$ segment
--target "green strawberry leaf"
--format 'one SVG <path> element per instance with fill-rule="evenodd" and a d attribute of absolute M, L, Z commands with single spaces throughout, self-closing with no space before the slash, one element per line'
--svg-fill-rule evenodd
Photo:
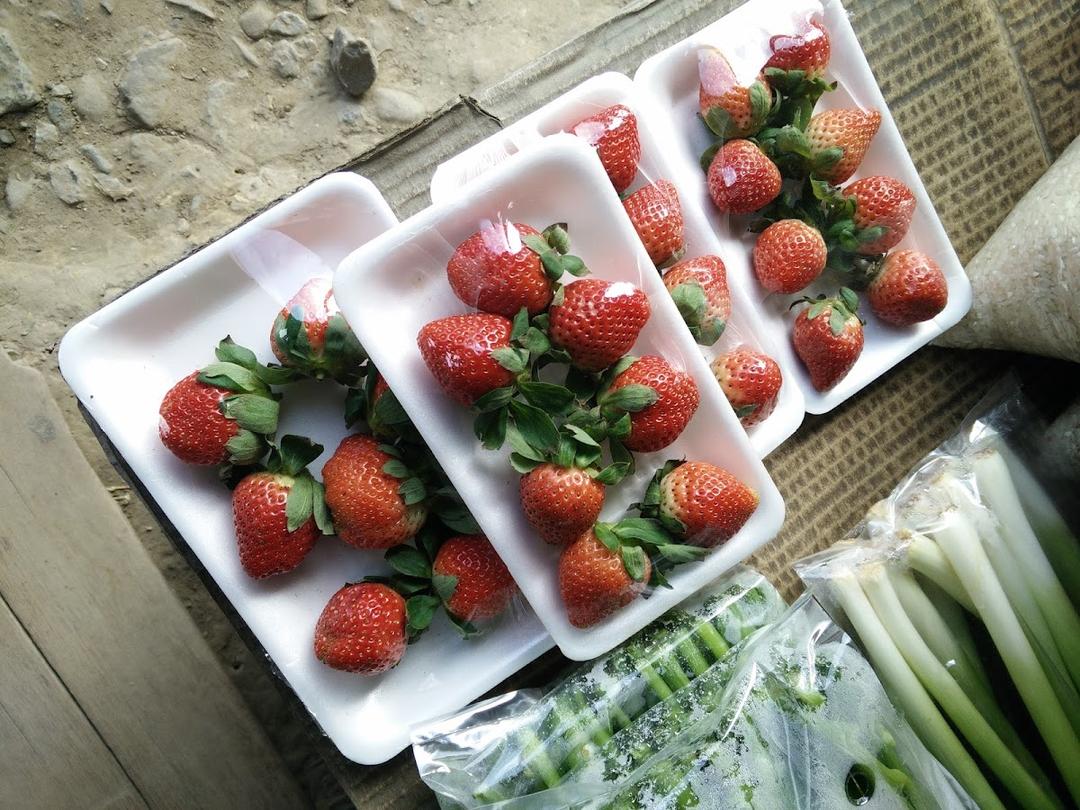
<path fill-rule="evenodd" d="M 707 110 L 703 117 L 704 122 L 711 132 L 721 138 L 727 138 L 737 131 L 738 127 L 730 114 L 722 107 L 715 105 Z"/>
<path fill-rule="evenodd" d="M 628 465 L 628 474 L 634 472 L 635 466 L 635 462 L 633 454 L 625 447 L 620 440 L 613 437 L 609 439 L 608 444 L 612 463 L 624 463 Z"/>
<path fill-rule="evenodd" d="M 456 628 L 463 638 L 468 639 L 480 635 L 481 631 L 472 623 L 461 619 L 448 613 L 447 616 L 452 625 Z"/>
<path fill-rule="evenodd" d="M 623 564 L 626 571 L 632 580 L 639 582 L 645 580 L 645 572 L 647 560 L 647 556 L 642 548 L 637 546 L 622 546 L 620 552 Z"/>
<path fill-rule="evenodd" d="M 434 589 L 440 598 L 444 603 L 449 601 L 453 596 L 458 584 L 458 577 L 451 575 L 439 574 L 435 574 L 432 578 L 432 582 Z"/>
<path fill-rule="evenodd" d="M 225 448 L 229 455 L 229 462 L 233 465 L 249 465 L 258 462 L 266 452 L 267 446 L 266 442 L 258 435 L 249 430 L 241 429 L 226 442 Z"/>
<path fill-rule="evenodd" d="M 500 388 L 494 389 L 479 397 L 473 404 L 473 408 L 483 414 L 504 408 L 514 396 L 516 390 L 512 385 Z"/>
<path fill-rule="evenodd" d="M 529 403 L 549 413 L 560 414 L 573 404 L 575 397 L 574 393 L 566 387 L 551 383 L 543 382 L 523 382 L 519 384 L 519 389 Z"/>
<path fill-rule="evenodd" d="M 531 446 L 540 450 L 553 451 L 557 448 L 559 440 L 559 433 L 552 419 L 546 412 L 535 406 L 516 400 L 511 400 L 509 407 L 515 425 L 522 436 Z"/>
<path fill-rule="evenodd" d="M 575 424 L 568 423 L 563 426 L 571 435 L 578 444 L 599 448 L 600 444 L 590 433 L 583 428 Z"/>
<path fill-rule="evenodd" d="M 514 318 L 510 338 L 511 342 L 516 341 L 522 337 L 529 328 L 529 317 L 527 307 L 522 307 L 516 314 Z"/>
<path fill-rule="evenodd" d="M 582 371 L 571 366 L 567 372 L 564 384 L 566 388 L 572 391 L 578 399 L 586 400 L 594 396 L 597 388 L 597 384 L 595 376 L 587 372 Z"/>
<path fill-rule="evenodd" d="M 708 147 L 701 155 L 699 159 L 699 163 L 703 171 L 707 173 L 708 172 L 715 157 L 723 144 L 719 142 Z"/>
<path fill-rule="evenodd" d="M 294 532 L 311 518 L 313 513 L 314 483 L 313 479 L 307 475 L 295 477 L 287 495 L 286 502 L 287 532 Z"/>
<path fill-rule="evenodd" d="M 491 356 L 500 366 L 514 374 L 519 374 L 525 371 L 528 366 L 529 358 L 528 352 L 524 350 L 507 347 L 503 347 L 490 351 Z"/>
<path fill-rule="evenodd" d="M 754 81 L 749 88 L 749 95 L 751 110 L 751 130 L 756 132 L 766 120 L 772 105 L 772 95 L 767 85 L 759 81 Z"/>
<path fill-rule="evenodd" d="M 530 472 L 537 467 L 543 462 L 530 458 L 516 452 L 511 452 L 509 459 L 511 465 L 514 470 L 520 474 L 524 475 Z"/>
<path fill-rule="evenodd" d="M 884 226 L 872 226 L 872 227 L 861 229 L 856 234 L 856 240 L 860 245 L 870 243 L 878 240 L 885 236 L 889 229 Z"/>
<path fill-rule="evenodd" d="M 324 486 L 321 482 L 315 481 L 313 485 L 313 500 L 312 513 L 318 527 L 322 534 L 327 535 L 333 535 L 335 530 L 330 512 L 325 500 L 325 490 Z"/>
<path fill-rule="evenodd" d="M 606 392 L 601 398 L 601 405 L 606 408 L 617 409 L 633 413 L 638 412 L 655 403 L 658 398 L 658 394 L 653 388 L 638 384 L 631 384 Z"/>
<path fill-rule="evenodd" d="M 345 426 L 350 429 L 355 424 L 362 419 L 366 419 L 367 403 L 367 399 L 365 393 L 362 389 L 354 388 L 349 388 L 346 394 L 344 412 Z"/>
<path fill-rule="evenodd" d="M 404 462 L 399 459 L 394 458 L 384 463 L 381 469 L 383 472 L 395 478 L 402 479 L 408 478 L 411 474 Z"/>
<path fill-rule="evenodd" d="M 534 357 L 538 357 L 551 349 L 551 344 L 546 334 L 538 328 L 534 326 L 528 328 L 526 332 L 522 335 L 520 341 L 522 346 Z"/>
<path fill-rule="evenodd" d="M 388 550 L 384 556 L 385 561 L 396 571 L 408 576 L 423 578 L 431 577 L 431 566 L 429 561 L 422 552 L 413 546 L 405 545 L 399 545 Z"/>
<path fill-rule="evenodd" d="M 676 565 L 697 561 L 701 560 L 707 553 L 707 549 L 691 545 L 669 543 L 656 546 L 656 552 L 666 561 Z"/>
<path fill-rule="evenodd" d="M 409 598 L 406 603 L 406 611 L 408 628 L 410 636 L 414 638 L 429 627 L 434 617 L 435 612 L 440 605 L 439 599 L 431 595 L 421 594 Z"/>
<path fill-rule="evenodd" d="M 567 255 L 562 257 L 562 267 L 564 271 L 576 277 L 582 277 L 589 274 L 588 268 L 580 257 L 573 255 Z"/>
<path fill-rule="evenodd" d="M 218 362 L 210 364 L 201 370 L 197 378 L 200 382 L 237 393 L 265 394 L 269 391 L 266 386 L 255 373 L 234 363 Z"/>
<path fill-rule="evenodd" d="M 254 394 L 238 394 L 225 397 L 220 403 L 219 409 L 226 418 L 237 422 L 239 426 L 255 433 L 267 435 L 273 434 L 277 429 L 279 406 L 278 402 L 265 396 Z"/>
<path fill-rule="evenodd" d="M 226 336 L 217 346 L 215 352 L 217 359 L 223 363 L 231 363 L 255 372 L 260 365 L 253 351 L 234 342 L 231 336 Z"/>
<path fill-rule="evenodd" d="M 699 283 L 690 282 L 677 285 L 670 294 L 682 317 L 687 325 L 699 325 L 704 316 L 707 306 L 707 301 L 704 289 Z"/>
<path fill-rule="evenodd" d="M 569 237 L 566 223 L 555 223 L 543 230 L 542 235 L 544 242 L 552 249 L 561 254 L 566 254 L 569 250 Z"/>
<path fill-rule="evenodd" d="M 451 530 L 463 534 L 478 534 L 482 532 L 468 508 L 461 504 L 439 504 L 435 512 L 439 519 Z"/>
<path fill-rule="evenodd" d="M 320 455 L 323 451 L 323 446 L 305 437 L 293 435 L 285 435 L 280 440 L 278 447 L 282 471 L 289 476 L 296 476 Z"/>
<path fill-rule="evenodd" d="M 399 574 L 394 574 L 386 584 L 388 584 L 406 599 L 414 595 L 425 593 L 429 590 L 431 583 L 428 578 L 412 577 Z M 365 578 L 365 581 L 370 581 L 376 578 Z"/>
<path fill-rule="evenodd" d="M 616 439 L 623 440 L 630 434 L 632 427 L 632 421 L 629 413 L 625 413 L 615 421 L 609 424 L 608 431 L 610 436 Z"/>
<path fill-rule="evenodd" d="M 510 425 L 507 430 L 506 436 L 513 451 L 524 458 L 541 463 L 545 460 L 544 454 L 527 442 L 515 425 Z"/>
<path fill-rule="evenodd" d="M 399 485 L 398 490 L 399 495 L 407 506 L 416 504 L 424 501 L 427 497 L 427 490 L 422 480 L 415 477 L 410 477 L 405 480 Z"/>
<path fill-rule="evenodd" d="M 657 521 L 646 518 L 626 517 L 614 525 L 614 531 L 621 541 L 637 541 L 649 545 L 663 545 L 673 542 L 673 538 Z"/>
<path fill-rule="evenodd" d="M 719 318 L 705 318 L 699 326 L 692 328 L 692 332 L 697 343 L 704 346 L 712 346 L 721 338 L 726 326 L 726 322 Z"/>
<path fill-rule="evenodd" d="M 502 447 L 505 441 L 508 423 L 508 408 L 500 407 L 495 410 L 486 411 L 479 414 L 474 421 L 474 433 L 486 449 L 496 450 Z"/>
<path fill-rule="evenodd" d="M 758 409 L 758 405 L 754 404 L 748 404 L 735 408 L 735 413 L 738 418 L 742 419 L 750 416 Z"/>
<path fill-rule="evenodd" d="M 839 291 L 839 296 L 844 305 L 851 314 L 855 314 L 859 306 L 859 300 L 857 294 L 851 289 L 847 287 L 841 287 Z"/>
<path fill-rule="evenodd" d="M 580 445 L 576 445 L 576 452 L 571 462 L 572 465 L 583 469 L 592 468 L 600 463 L 603 452 L 600 447 L 583 447 Z"/>
<path fill-rule="evenodd" d="M 613 486 L 622 481 L 625 476 L 629 473 L 629 465 L 624 462 L 609 464 L 595 476 L 593 479 L 607 486 Z"/>
<path fill-rule="evenodd" d="M 620 545 L 619 540 L 616 534 L 608 524 L 598 523 L 594 527 L 594 532 L 598 540 L 611 552 L 618 552 Z"/>

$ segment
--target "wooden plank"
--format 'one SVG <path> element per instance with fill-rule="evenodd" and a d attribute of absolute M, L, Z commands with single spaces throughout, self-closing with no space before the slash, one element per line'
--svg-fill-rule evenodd
<path fill-rule="evenodd" d="M 296 808 L 306 806 L 300 791 L 187 614 L 167 586 L 115 503 L 111 500 L 76 445 L 39 372 L 15 364 L 0 351 L 0 409 L 6 423 L 0 439 L 0 594 L 146 801 L 153 808 Z"/>
<path fill-rule="evenodd" d="M 20 807 L 61 808 L 74 807 L 147 808 L 145 803 L 114 757 L 18 622 L 4 601 L 0 598 L 0 645 L 4 660 L 0 670 L 0 793 L 0 807 Z M 4 478 L 0 487 L 8 483 Z"/>

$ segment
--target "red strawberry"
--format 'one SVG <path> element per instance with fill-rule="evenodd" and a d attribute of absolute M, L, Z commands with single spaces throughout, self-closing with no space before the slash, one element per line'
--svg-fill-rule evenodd
<path fill-rule="evenodd" d="M 562 288 L 563 300 L 554 302 L 550 309 L 549 332 L 552 342 L 569 352 L 573 366 L 586 371 L 599 371 L 617 362 L 630 350 L 649 317 L 650 309 L 648 298 L 640 289 L 628 282 L 613 282 L 586 277 Z"/>
<path fill-rule="evenodd" d="M 705 46 L 698 50 L 699 72 L 699 105 L 702 117 L 713 132 L 722 138 L 745 138 L 758 132 L 764 123 L 772 103 L 772 92 L 761 76 L 748 87 L 740 84 L 727 59 L 721 51 L 713 47 Z"/>
<path fill-rule="evenodd" d="M 401 660 L 407 645 L 406 627 L 407 621 L 406 603 L 402 596 L 386 585 L 370 582 L 347 584 L 332 596 L 320 615 L 315 628 L 314 649 L 317 658 L 331 668 L 367 675 L 379 674 L 392 668 Z"/>
<path fill-rule="evenodd" d="M 759 502 L 758 494 L 726 470 L 705 462 L 684 462 L 663 473 L 660 482 L 659 514 L 665 525 L 678 528 L 677 532 L 690 544 L 707 548 L 712 548 L 727 541 L 740 530 L 756 509 Z"/>
<path fill-rule="evenodd" d="M 787 294 L 798 292 L 815 280 L 825 268 L 828 256 L 824 240 L 817 229 L 799 220 L 789 219 L 773 223 L 760 234 L 753 250 L 753 264 L 755 275 L 762 286 L 768 291 Z"/>
<path fill-rule="evenodd" d="M 543 463 L 521 477 L 519 488 L 521 502 L 527 519 L 545 542 L 564 546 L 592 527 L 598 518 L 605 500 L 605 487 L 580 468 L 559 466 L 552 463 Z"/>
<path fill-rule="evenodd" d="M 868 300 L 873 311 L 882 321 L 899 326 L 907 326 L 932 319 L 945 308 L 948 298 L 947 283 L 941 270 L 933 259 L 919 251 L 907 250 L 889 254 L 885 259 L 877 275 L 868 287 Z"/>
<path fill-rule="evenodd" d="M 350 435 L 344 439 L 323 469 L 326 502 L 331 511 L 339 537 L 344 541 L 359 548 L 387 548 L 403 543 L 415 535 L 426 519 L 427 509 L 423 503 L 407 504 L 399 491 L 401 480 L 384 470 L 385 465 L 396 459 L 380 448 L 378 442 L 370 436 Z"/>
<path fill-rule="evenodd" d="M 282 309 L 275 319 L 270 336 L 271 348 L 280 362 L 316 379 L 331 378 L 348 385 L 355 384 L 366 353 L 337 307 L 330 278 L 317 277 L 308 281 Z"/>
<path fill-rule="evenodd" d="M 710 365 L 720 386 L 742 424 L 748 427 L 763 421 L 773 412 L 782 383 L 782 377 L 779 365 L 770 357 L 741 345 L 733 350 L 717 356 Z"/>
<path fill-rule="evenodd" d="M 517 591 L 517 585 L 499 556 L 484 535 L 463 535 L 449 538 L 441 545 L 433 563 L 432 570 L 435 577 L 453 577 L 454 581 L 444 588 L 452 593 L 445 601 L 446 611 L 463 621 L 468 622 L 488 620 L 497 616 L 506 608 Z"/>
<path fill-rule="evenodd" d="M 872 176 L 857 180 L 843 189 L 843 195 L 854 198 L 855 203 L 854 224 L 861 230 L 878 227 L 884 228 L 885 232 L 880 238 L 860 245 L 857 252 L 870 255 L 886 253 L 902 241 L 908 230 L 916 208 L 916 199 L 908 187 L 898 180 L 885 176 Z"/>
<path fill-rule="evenodd" d="M 797 316 L 793 329 L 793 342 L 795 350 L 810 374 L 812 384 L 819 391 L 825 391 L 836 385 L 852 368 L 862 351 L 864 339 L 862 324 L 857 314 L 858 299 L 850 289 L 842 288 L 837 298 L 802 299 L 807 306 Z"/>
<path fill-rule="evenodd" d="M 635 599 L 644 591 L 651 574 L 651 563 L 642 554 L 643 570 L 637 578 L 631 576 L 620 553 L 610 549 L 601 542 L 593 530 L 589 530 L 568 545 L 562 552 L 558 570 L 561 595 L 571 624 L 579 629 L 592 626 Z"/>
<path fill-rule="evenodd" d="M 159 434 L 163 445 L 184 462 L 206 465 L 229 463 L 250 464 L 257 462 L 266 452 L 265 437 L 277 431 L 278 401 L 263 378 L 272 370 L 258 364 L 253 353 L 225 338 L 216 349 L 219 361 L 178 381 L 164 396 L 159 409 Z"/>
<path fill-rule="evenodd" d="M 663 280 L 684 319 L 698 343 L 708 346 L 714 345 L 723 332 L 731 313 L 731 302 L 724 263 L 718 256 L 707 255 L 684 260 L 669 269 L 664 275 Z"/>
<path fill-rule="evenodd" d="M 641 152 L 636 117 L 625 105 L 619 104 L 604 109 L 574 125 L 571 132 L 596 147 L 599 158 L 617 192 L 622 193 L 634 181 Z"/>
<path fill-rule="evenodd" d="M 800 33 L 774 36 L 770 40 L 771 56 L 765 66 L 785 70 L 803 70 L 811 77 L 821 76 L 829 62 L 831 51 L 830 39 L 824 26 L 819 21 L 809 21 Z"/>
<path fill-rule="evenodd" d="M 700 401 L 698 389 L 692 377 L 684 371 L 676 371 L 663 357 L 648 355 L 633 361 L 630 366 L 617 375 L 601 399 L 601 405 L 606 408 L 630 412 L 630 433 L 622 440 L 626 447 L 635 452 L 652 452 L 660 450 L 674 442 L 686 427 L 696 411 Z M 625 401 L 627 393 L 621 395 L 617 392 L 628 387 L 636 395 L 644 387 L 655 392 L 655 400 L 641 408 Z"/>
<path fill-rule="evenodd" d="M 782 180 L 777 166 L 751 141 L 738 139 L 727 142 L 719 149 L 709 165 L 707 180 L 710 197 L 722 213 L 745 214 L 758 210 L 774 200 L 780 193 Z"/>
<path fill-rule="evenodd" d="M 234 489 L 232 499 L 234 521 L 241 564 L 248 575 L 257 579 L 291 571 L 301 563 L 313 546 L 320 533 L 330 534 L 333 530 L 325 504 L 323 487 L 304 468 L 322 452 L 322 446 L 298 436 L 284 436 L 279 449 L 273 450 L 267 470 L 249 474 Z"/>
<path fill-rule="evenodd" d="M 674 184 L 662 179 L 636 191 L 623 201 L 624 208 L 653 263 L 659 265 L 679 258 L 685 250 L 684 237 L 684 222 L 678 194 Z"/>
<path fill-rule="evenodd" d="M 817 113 L 811 118 L 805 133 L 815 159 L 820 159 L 820 154 L 831 149 L 840 149 L 839 159 L 829 168 L 817 171 L 816 175 L 835 184 L 846 182 L 859 167 L 869 148 L 871 142 L 880 127 L 881 114 L 875 110 L 867 111 L 856 109 L 833 109 Z"/>
<path fill-rule="evenodd" d="M 461 301 L 482 311 L 512 318 L 524 306 L 532 317 L 543 312 L 552 300 L 553 286 L 542 265 L 539 254 L 525 244 L 525 236 L 539 236 L 539 232 L 528 225 L 501 221 L 495 223 L 485 222 L 479 231 L 468 238 L 456 248 L 447 265 L 447 272 L 450 286 Z"/>
<path fill-rule="evenodd" d="M 448 396 L 464 405 L 470 405 L 481 396 L 495 389 L 509 386 L 513 381 L 513 375 L 492 357 L 493 350 L 510 347 L 511 321 L 503 316 L 491 314 L 470 314 L 447 317 L 428 323 L 420 330 L 417 342 L 426 365 Z"/>

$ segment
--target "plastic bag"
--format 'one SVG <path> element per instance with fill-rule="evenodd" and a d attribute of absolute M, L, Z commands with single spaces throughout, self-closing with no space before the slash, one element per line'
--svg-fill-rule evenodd
<path fill-rule="evenodd" d="M 802 579 L 815 588 L 832 613 L 853 629 L 890 693 L 928 747 L 983 808 L 997 808 L 1010 799 L 1025 807 L 1058 807 L 1066 796 L 1080 802 L 1080 620 L 1076 608 L 1080 544 L 1036 475 L 1044 426 L 1027 401 L 1007 382 L 965 422 L 958 434 L 930 454 L 842 543 L 795 565 Z"/>
<path fill-rule="evenodd" d="M 502 802 L 515 807 L 553 807 L 607 794 L 628 775 L 665 750 L 678 737 L 686 723 L 712 710 L 706 697 L 721 690 L 743 640 L 781 616 L 786 605 L 769 582 L 751 569 L 738 569 L 699 596 L 668 613 L 610 653 L 577 670 L 547 692 L 514 692 L 479 704 L 413 732 L 414 751 L 421 776 L 448 806 L 480 807 Z"/>

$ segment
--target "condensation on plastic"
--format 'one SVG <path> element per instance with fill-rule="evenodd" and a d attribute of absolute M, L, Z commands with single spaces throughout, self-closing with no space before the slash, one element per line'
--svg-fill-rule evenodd
<path fill-rule="evenodd" d="M 523 734 L 541 728 L 560 700 L 569 704 L 572 718 L 593 717 L 589 709 L 568 699 L 567 685 L 601 683 L 600 701 L 623 693 L 594 673 L 611 669 L 623 650 L 568 680 L 544 697 L 519 693 L 502 696 L 414 733 L 414 749 L 422 777 L 447 808 L 493 806 L 505 810 L 552 808 L 743 808 L 840 808 L 857 804 L 848 798 L 848 776 L 854 772 L 873 783 L 872 795 L 856 805 L 873 808 L 969 808 L 966 797 L 927 752 L 889 703 L 871 669 L 846 636 L 811 598 L 803 597 L 787 612 L 777 602 L 754 622 L 743 624 L 744 639 L 694 680 L 644 711 L 599 746 L 590 741 L 573 756 L 566 756 L 562 736 L 557 744 Z M 534 765 L 539 752 L 561 759 L 556 786 L 545 790 Z M 911 789 L 902 794 L 895 788 L 898 769 L 907 775 Z M 599 699 L 585 692 L 588 707 Z"/>
<path fill-rule="evenodd" d="M 698 596 L 672 610 L 608 654 L 576 670 L 547 692 L 522 691 L 495 698 L 413 731 L 414 751 L 422 777 L 448 805 L 473 808 L 498 803 L 500 807 L 539 808 L 573 804 L 587 797 L 603 795 L 676 739 L 686 724 L 698 719 L 726 680 L 736 653 L 749 637 L 781 616 L 786 606 L 771 584 L 755 571 L 740 567 Z"/>
<path fill-rule="evenodd" d="M 630 223 L 592 148 L 571 135 L 556 135 L 506 161 L 470 184 L 464 194 L 426 209 L 355 252 L 342 263 L 335 278 L 335 295 L 349 322 L 485 532 L 508 565 L 529 603 L 567 657 L 584 661 L 602 654 L 708 583 L 775 536 L 783 520 L 783 501 L 720 389 Z M 647 599 L 637 599 L 590 629 L 571 626 L 561 597 L 558 576 L 559 548 L 542 542 L 525 518 L 518 493 L 520 476 L 509 463 L 510 443 L 497 452 L 484 449 L 473 431 L 474 411 L 450 400 L 427 368 L 417 347 L 417 333 L 430 321 L 474 311 L 451 290 L 446 266 L 458 245 L 477 232 L 501 233 L 512 242 L 519 223 L 540 231 L 554 223 L 566 223 L 571 253 L 582 258 L 592 278 L 613 282 L 613 289 L 639 288 L 649 297 L 650 317 L 629 353 L 635 356 L 658 355 L 693 379 L 701 401 L 683 433 L 663 451 L 635 454 L 636 470 L 616 486 L 607 487 L 602 521 L 618 520 L 641 498 L 652 475 L 669 459 L 701 460 L 724 468 L 759 493 L 760 505 L 738 533 L 699 562 L 682 565 L 669 575 L 672 588 L 655 588 Z M 561 383 L 568 367 L 554 363 L 542 370 L 541 379 Z M 580 281 L 567 274 L 561 280 L 568 286 Z"/>

